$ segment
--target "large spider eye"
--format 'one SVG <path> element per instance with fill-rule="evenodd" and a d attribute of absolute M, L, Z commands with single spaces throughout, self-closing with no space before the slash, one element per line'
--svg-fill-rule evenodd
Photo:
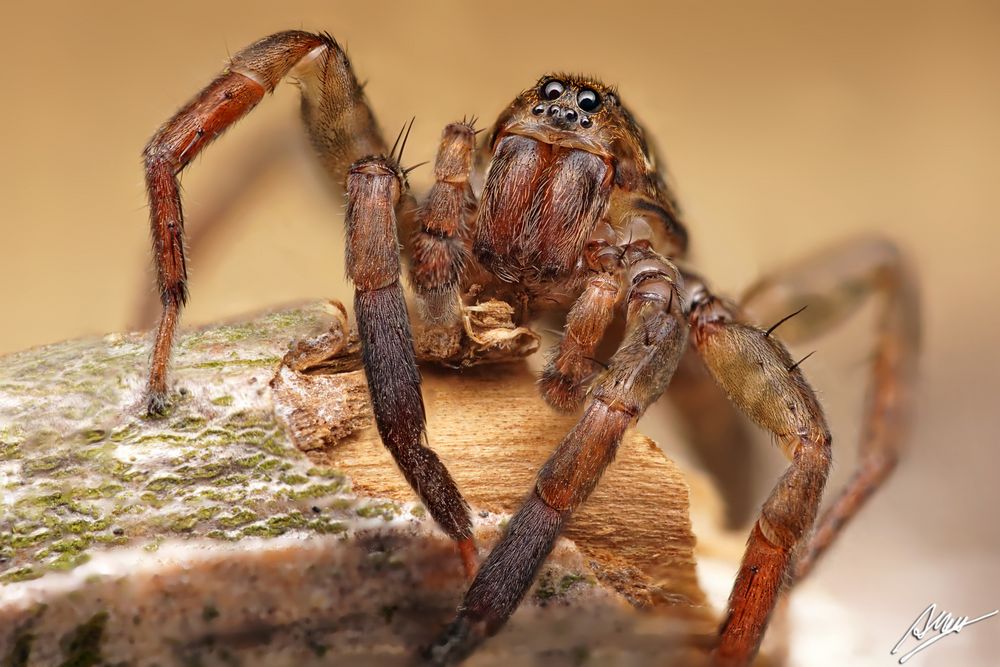
<path fill-rule="evenodd" d="M 541 90 L 541 96 L 547 100 L 555 100 L 562 96 L 565 90 L 565 86 L 560 80 L 551 80 L 544 84 Z"/>
<path fill-rule="evenodd" d="M 580 90 L 577 96 L 577 103 L 582 110 L 588 112 L 592 112 L 598 109 L 601 104 L 601 100 L 598 94 L 595 91 L 585 88 Z"/>

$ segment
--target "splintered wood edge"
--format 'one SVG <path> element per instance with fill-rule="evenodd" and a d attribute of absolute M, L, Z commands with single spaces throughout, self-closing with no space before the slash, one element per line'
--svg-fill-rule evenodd
<path fill-rule="evenodd" d="M 573 518 L 565 533 L 590 560 L 593 570 L 604 583 L 624 595 L 634 605 L 685 618 L 693 634 L 714 634 L 718 621 L 698 583 L 689 509 L 689 489 L 684 475 L 650 439 L 631 431 L 597 489 Z M 539 397 L 532 374 L 523 362 L 455 370 L 422 367 L 429 442 L 448 467 L 474 511 L 510 514 L 533 487 L 536 472 L 578 417 L 555 414 Z M 405 502 L 415 497 L 382 444 L 373 425 L 364 374 L 359 370 L 322 374 L 301 374 L 282 367 L 271 384 L 278 413 L 284 417 L 293 440 L 316 463 L 336 467 L 349 475 L 355 492 Z M 495 529 L 477 535 L 483 557 L 498 535 Z"/>

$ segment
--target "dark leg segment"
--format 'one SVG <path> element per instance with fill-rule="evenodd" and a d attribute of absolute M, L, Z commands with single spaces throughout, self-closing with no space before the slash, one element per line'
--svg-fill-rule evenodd
<path fill-rule="evenodd" d="M 681 310 L 677 270 L 642 243 L 625 248 L 624 257 L 629 270 L 628 322 L 625 338 L 606 370 L 595 383 L 590 404 L 539 473 L 534 491 L 512 519 L 503 538 L 491 552 L 466 595 L 455 621 L 427 654 L 435 664 L 454 664 L 469 654 L 480 642 L 500 629 L 522 600 L 570 515 L 588 497 L 614 456 L 624 433 L 665 389 L 685 348 L 688 330 Z"/>
<path fill-rule="evenodd" d="M 765 331 L 736 321 L 734 308 L 715 299 L 700 284 L 693 292 L 690 318 L 693 340 L 708 369 L 736 406 L 762 427 L 772 432 L 791 463 L 763 505 L 760 516 L 753 529 L 729 602 L 729 609 L 722 626 L 719 643 L 713 655 L 715 664 L 733 667 L 747 665 L 756 653 L 770 616 L 790 570 L 792 554 L 814 522 L 829 470 L 831 458 L 831 438 L 820 405 L 798 367 L 781 344 Z"/>
<path fill-rule="evenodd" d="M 187 300 L 187 280 L 183 232 L 183 216 L 177 176 L 203 148 L 249 112 L 294 66 L 303 90 L 303 113 L 313 139 L 338 186 L 342 188 L 348 165 L 363 154 L 385 151 L 373 119 L 344 53 L 331 37 L 290 30 L 264 38 L 237 53 L 222 73 L 155 133 L 145 148 L 144 158 L 154 252 L 160 296 L 163 308 L 154 345 L 147 391 L 147 412 L 155 414 L 166 410 L 166 376 L 172 341 L 181 309 Z"/>
<path fill-rule="evenodd" d="M 381 438 L 409 482 L 443 530 L 458 542 L 467 574 L 471 576 L 475 570 L 475 558 L 469 509 L 449 473 L 435 453 L 424 444 L 426 421 L 420 388 L 420 376 L 416 365 L 410 326 L 400 280 L 400 262 L 395 209 L 400 199 L 403 180 L 398 165 L 383 157 L 362 159 L 352 167 L 348 176 L 347 241 L 347 264 L 349 277 L 355 284 L 355 311 L 362 348 L 362 355 L 376 422 Z"/>

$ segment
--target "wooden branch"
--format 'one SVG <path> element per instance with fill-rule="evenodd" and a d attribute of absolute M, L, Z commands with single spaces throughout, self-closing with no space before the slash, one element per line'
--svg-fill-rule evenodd
<path fill-rule="evenodd" d="M 233 657 L 252 664 L 330 664 L 331 656 L 350 656 L 350 664 L 407 664 L 414 648 L 430 639 L 450 617 L 465 587 L 453 545 L 434 527 L 379 442 L 371 420 L 364 377 L 344 326 L 343 307 L 315 304 L 187 334 L 178 342 L 173 365 L 174 407 L 163 419 L 147 419 L 139 410 L 148 350 L 145 334 L 119 334 L 39 348 L 0 359 L 0 664 L 34 665 L 132 662 L 182 664 Z M 469 665 L 530 664 L 589 656 L 594 665 L 631 658 L 642 664 L 699 664 L 719 622 L 698 585 L 686 479 L 650 440 L 633 433 L 592 498 L 574 519 L 522 609 Z M 538 467 L 573 422 L 544 406 L 522 361 L 449 370 L 423 365 L 429 439 L 473 506 L 482 556 L 499 534 L 501 524 L 529 490 Z M 488 306 L 470 315 L 460 341 L 417 339 L 422 354 L 460 366 L 522 356 L 537 348 L 537 338 Z M 332 344 L 333 355 L 318 352 Z"/>

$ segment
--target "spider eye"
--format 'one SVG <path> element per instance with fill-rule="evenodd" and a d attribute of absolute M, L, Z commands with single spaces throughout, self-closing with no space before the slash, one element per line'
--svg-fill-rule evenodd
<path fill-rule="evenodd" d="M 594 91 L 585 87 L 579 91 L 577 98 L 577 102 L 580 108 L 586 112 L 592 112 L 598 109 L 601 104 L 601 100 L 598 94 Z"/>
<path fill-rule="evenodd" d="M 562 96 L 565 90 L 565 86 L 560 80 L 550 80 L 541 87 L 541 97 L 546 100 L 555 100 Z"/>

